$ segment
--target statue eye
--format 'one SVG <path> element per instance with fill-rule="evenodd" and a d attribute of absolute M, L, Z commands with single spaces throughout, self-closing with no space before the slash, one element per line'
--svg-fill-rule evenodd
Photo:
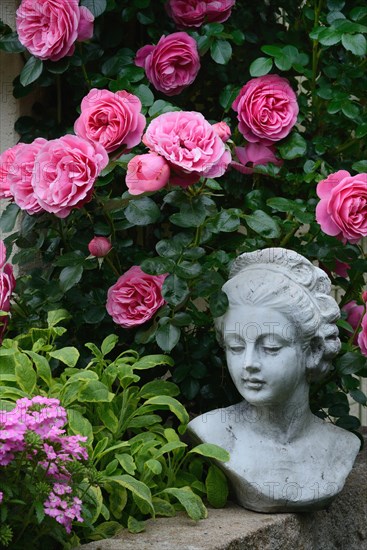
<path fill-rule="evenodd" d="M 280 346 L 269 346 L 265 345 L 264 347 L 263 345 L 263 350 L 268 354 L 275 355 L 281 351 L 282 347 Z"/>
<path fill-rule="evenodd" d="M 235 354 L 239 354 L 243 352 L 245 350 L 245 346 L 237 345 L 227 345 L 226 348 L 226 350 L 230 352 Z"/>

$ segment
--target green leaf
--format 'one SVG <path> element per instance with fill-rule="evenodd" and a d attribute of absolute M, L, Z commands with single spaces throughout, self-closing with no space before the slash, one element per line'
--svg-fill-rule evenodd
<path fill-rule="evenodd" d="M 213 293 L 210 297 L 209 301 L 209 305 L 210 311 L 213 317 L 219 317 L 224 314 L 227 310 L 228 306 L 228 298 L 226 294 L 221 290 L 217 292 Z"/>
<path fill-rule="evenodd" d="M 19 207 L 14 203 L 10 203 L 6 208 L 1 214 L 0 219 L 0 230 L 5 233 L 9 233 L 14 229 L 18 214 L 20 211 Z"/>
<path fill-rule="evenodd" d="M 15 361 L 15 371 L 16 381 L 21 390 L 25 392 L 31 396 L 36 386 L 37 377 L 32 364 L 31 360 L 25 354 L 21 353 L 16 353 L 14 357 Z"/>
<path fill-rule="evenodd" d="M 101 350 L 103 355 L 104 356 L 108 354 L 114 349 L 117 344 L 118 340 L 118 336 L 114 334 L 109 334 L 103 341 L 101 346 Z"/>
<path fill-rule="evenodd" d="M 61 349 L 50 352 L 49 353 L 50 356 L 62 362 L 70 367 L 74 367 L 77 363 L 80 355 L 78 350 L 74 347 L 66 347 Z"/>
<path fill-rule="evenodd" d="M 53 327 L 59 324 L 61 321 L 70 319 L 71 317 L 70 313 L 67 310 L 63 309 L 59 309 L 57 310 L 53 310 L 48 312 L 47 317 L 47 321 L 48 327 Z"/>
<path fill-rule="evenodd" d="M 148 258 L 144 260 L 141 264 L 141 269 L 146 273 L 153 275 L 158 275 L 165 274 L 171 272 L 174 268 L 175 264 L 172 260 L 167 258 L 156 257 L 154 258 Z"/>
<path fill-rule="evenodd" d="M 348 430 L 358 430 L 361 425 L 359 418 L 349 415 L 339 417 L 335 423 L 338 426 Z"/>
<path fill-rule="evenodd" d="M 43 68 L 43 62 L 37 58 L 32 56 L 28 60 L 24 66 L 20 74 L 20 82 L 24 87 L 28 85 L 37 80 L 40 76 L 42 72 Z"/>
<path fill-rule="evenodd" d="M 217 40 L 213 42 L 210 48 L 211 56 L 216 63 L 224 65 L 228 63 L 232 55 L 232 49 L 231 45 L 228 41 L 224 40 Z"/>
<path fill-rule="evenodd" d="M 99 16 L 106 10 L 107 4 L 107 0 L 81 0 L 81 6 L 84 6 L 88 8 L 94 16 L 94 17 L 98 17 Z"/>
<path fill-rule="evenodd" d="M 129 474 L 133 476 L 135 473 L 136 469 L 136 465 L 131 455 L 127 453 L 123 453 L 121 454 L 116 454 L 115 457 L 124 470 Z"/>
<path fill-rule="evenodd" d="M 179 328 L 175 326 L 170 323 L 163 324 L 165 325 L 160 325 L 157 330 L 155 335 L 156 341 L 158 345 L 162 350 L 166 352 L 170 352 L 176 345 L 180 341 L 181 332 Z"/>
<path fill-rule="evenodd" d="M 119 427 L 119 423 L 118 419 L 113 411 L 111 407 L 108 403 L 104 403 L 99 405 L 97 412 L 98 416 L 108 430 L 113 434 L 117 433 Z"/>
<path fill-rule="evenodd" d="M 163 395 L 176 396 L 180 393 L 179 389 L 177 385 L 171 382 L 164 380 L 154 380 L 149 382 L 142 387 L 139 394 L 141 398 L 148 398 L 153 397 L 157 395 Z"/>
<path fill-rule="evenodd" d="M 261 210 L 255 210 L 252 215 L 244 215 L 245 220 L 248 226 L 256 233 L 261 235 L 266 238 L 279 238 L 281 232 L 278 223 L 272 218 L 267 214 Z"/>
<path fill-rule="evenodd" d="M 363 34 L 358 33 L 356 34 L 343 34 L 341 40 L 343 45 L 346 50 L 351 51 L 354 55 L 361 56 L 366 55 L 367 51 L 367 41 Z"/>
<path fill-rule="evenodd" d="M 155 405 L 158 409 L 162 408 L 164 410 L 168 408 L 172 413 L 174 413 L 182 424 L 186 424 L 189 420 L 189 416 L 186 410 L 182 404 L 174 398 L 169 396 L 158 396 L 148 399 L 145 403 L 145 405 Z"/>
<path fill-rule="evenodd" d="M 222 471 L 218 467 L 214 465 L 210 465 L 207 476 L 205 482 L 208 500 L 209 504 L 215 508 L 223 508 L 227 501 L 229 491 L 226 477 Z"/>
<path fill-rule="evenodd" d="M 129 516 L 127 525 L 129 532 L 134 533 L 136 534 L 144 531 L 145 529 L 145 521 L 143 521 L 139 520 L 132 516 Z"/>
<path fill-rule="evenodd" d="M 240 88 L 239 86 L 234 86 L 233 84 L 229 84 L 225 86 L 225 87 L 221 92 L 219 96 L 219 102 L 225 111 L 226 112 L 230 109 L 239 92 Z"/>
<path fill-rule="evenodd" d="M 366 367 L 366 358 L 362 356 L 356 352 L 348 352 L 336 359 L 336 366 L 338 371 L 344 375 L 356 373 Z"/>
<path fill-rule="evenodd" d="M 202 501 L 189 487 L 183 487 L 181 488 L 169 488 L 165 489 L 162 493 L 168 494 L 174 496 L 180 503 L 186 511 L 189 517 L 194 520 L 197 521 L 201 519 L 205 519 L 207 516 L 207 510 Z"/>
<path fill-rule="evenodd" d="M 82 277 L 83 271 L 83 265 L 75 265 L 73 266 L 69 266 L 64 268 L 60 273 L 59 279 L 60 281 L 60 286 L 63 291 L 66 292 L 74 286 L 78 284 Z"/>
<path fill-rule="evenodd" d="M 40 378 L 47 384 L 48 388 L 51 388 L 53 381 L 52 376 L 51 369 L 48 362 L 46 358 L 32 351 L 26 351 L 27 355 L 31 358 L 36 367 L 38 377 Z"/>
<path fill-rule="evenodd" d="M 343 33 L 335 28 L 330 27 L 322 30 L 321 31 L 318 35 L 318 39 L 321 44 L 327 46 L 331 46 L 336 44 L 340 42 Z"/>
<path fill-rule="evenodd" d="M 1 37 L 0 42 L 0 50 L 4 51 L 8 53 L 20 53 L 26 51 L 26 49 L 20 42 L 18 38 L 18 34 L 15 32 L 11 32 Z"/>
<path fill-rule="evenodd" d="M 156 354 L 158 355 L 147 355 L 138 360 L 133 366 L 134 370 L 144 370 L 152 368 L 158 365 L 164 365 L 173 366 L 174 362 L 172 358 L 166 355 Z"/>
<path fill-rule="evenodd" d="M 170 239 L 164 239 L 159 241 L 156 245 L 156 250 L 159 255 L 163 257 L 177 259 L 182 252 L 182 246 L 174 240 Z"/>
<path fill-rule="evenodd" d="M 115 395 L 114 393 L 108 391 L 108 388 L 101 382 L 97 380 L 88 380 L 86 384 L 83 385 L 79 392 L 78 397 L 79 402 L 89 402 L 93 403 L 106 402 L 110 402 L 114 399 Z"/>
<path fill-rule="evenodd" d="M 148 225 L 155 222 L 159 219 L 160 215 L 160 211 L 158 207 L 154 201 L 148 197 L 144 197 L 137 200 L 131 200 L 126 208 L 124 212 L 126 217 L 130 223 L 139 226 L 143 226 Z"/>
<path fill-rule="evenodd" d="M 166 302 L 171 305 L 175 307 L 181 304 L 188 298 L 189 294 L 189 289 L 187 283 L 175 274 L 168 276 L 165 280 L 162 287 L 162 295 Z"/>
<path fill-rule="evenodd" d="M 72 409 L 67 409 L 68 419 L 68 432 L 73 435 L 77 435 L 79 434 L 87 437 L 87 444 L 90 445 L 92 444 L 94 438 L 93 429 L 92 425 L 88 419 L 84 417 L 80 411 Z"/>
<path fill-rule="evenodd" d="M 148 86 L 143 84 L 141 84 L 135 88 L 134 89 L 134 94 L 140 99 L 143 106 L 151 106 L 154 102 L 154 96 L 152 92 Z"/>
<path fill-rule="evenodd" d="M 361 160 L 356 162 L 352 165 L 352 169 L 359 173 L 362 173 L 367 172 L 367 160 Z"/>
<path fill-rule="evenodd" d="M 198 445 L 188 452 L 191 453 L 197 454 L 223 462 L 229 461 L 230 457 L 229 453 L 224 449 L 214 444 L 207 443 L 203 443 Z"/>
<path fill-rule="evenodd" d="M 154 517 L 154 508 L 152 502 L 152 498 L 150 489 L 147 485 L 135 479 L 127 474 L 125 475 L 109 476 L 104 479 L 105 482 L 109 484 L 111 483 L 115 483 L 127 489 L 132 493 L 136 495 L 141 499 L 148 505 L 152 512 Z"/>
<path fill-rule="evenodd" d="M 171 517 L 175 516 L 176 514 L 175 508 L 166 500 L 162 499 L 158 497 L 154 496 L 152 500 L 156 515 L 160 516 Z"/>
<path fill-rule="evenodd" d="M 182 260 L 176 267 L 176 272 L 179 277 L 183 279 L 193 279 L 199 276 L 202 272 L 202 265 L 196 262 L 191 262 L 186 260 Z"/>
<path fill-rule="evenodd" d="M 34 501 L 34 505 L 38 524 L 41 524 L 45 516 L 44 507 L 43 503 L 39 501 L 35 500 L 37 501 Z"/>
<path fill-rule="evenodd" d="M 261 57 L 259 58 L 258 58 L 252 62 L 249 68 L 250 75 L 253 77 L 257 77 L 262 76 L 267 74 L 271 71 L 273 64 L 273 60 L 270 58 Z"/>
<path fill-rule="evenodd" d="M 350 396 L 357 402 L 365 406 L 366 404 L 367 406 L 367 397 L 365 393 L 358 389 L 354 389 L 350 390 Z"/>
<path fill-rule="evenodd" d="M 145 462 L 144 467 L 150 470 L 153 474 L 158 475 L 160 475 L 162 471 L 162 465 L 158 460 L 154 459 L 149 459 L 149 460 Z"/>
<path fill-rule="evenodd" d="M 305 155 L 307 150 L 307 143 L 303 137 L 299 133 L 294 132 L 286 142 L 279 146 L 279 151 L 283 159 L 290 160 L 295 158 L 300 157 Z"/>

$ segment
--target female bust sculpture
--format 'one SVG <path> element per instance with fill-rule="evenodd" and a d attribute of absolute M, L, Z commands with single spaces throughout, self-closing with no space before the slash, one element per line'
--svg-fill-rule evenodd
<path fill-rule="evenodd" d="M 309 382 L 325 374 L 330 368 L 332 358 L 339 352 L 340 344 L 336 322 L 341 314 L 338 305 L 329 294 L 331 286 L 327 275 L 302 256 L 292 251 L 280 248 L 269 249 L 243 254 L 235 261 L 228 280 L 222 288 L 229 298 L 229 307 L 226 313 L 215 321 L 218 337 L 225 349 L 229 372 L 243 400 L 238 404 L 201 415 L 189 423 L 189 431 L 196 440 L 218 444 L 230 452 L 230 461 L 222 466 L 232 484 L 239 504 L 255 511 L 270 512 L 315 510 L 324 507 L 340 492 L 352 467 L 359 448 L 359 437 L 311 414 L 309 406 Z"/>

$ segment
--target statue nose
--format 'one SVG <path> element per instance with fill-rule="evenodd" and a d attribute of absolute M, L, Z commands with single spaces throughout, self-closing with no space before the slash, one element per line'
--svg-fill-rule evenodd
<path fill-rule="evenodd" d="M 243 367 L 245 371 L 250 372 L 257 372 L 260 370 L 261 364 L 257 355 L 256 349 L 253 345 L 249 345 L 246 349 L 246 353 L 245 354 Z"/>

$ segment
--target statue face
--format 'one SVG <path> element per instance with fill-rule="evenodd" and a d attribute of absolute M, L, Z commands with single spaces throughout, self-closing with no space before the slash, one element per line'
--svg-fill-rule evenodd
<path fill-rule="evenodd" d="M 304 356 L 299 342 L 297 342 L 295 328 L 290 321 L 284 314 L 269 308 L 249 304 L 230 307 L 224 318 L 224 338 L 228 368 L 231 376 L 240 394 L 250 403 L 254 405 L 280 405 L 297 399 L 297 390 L 303 390 L 307 383 Z"/>

